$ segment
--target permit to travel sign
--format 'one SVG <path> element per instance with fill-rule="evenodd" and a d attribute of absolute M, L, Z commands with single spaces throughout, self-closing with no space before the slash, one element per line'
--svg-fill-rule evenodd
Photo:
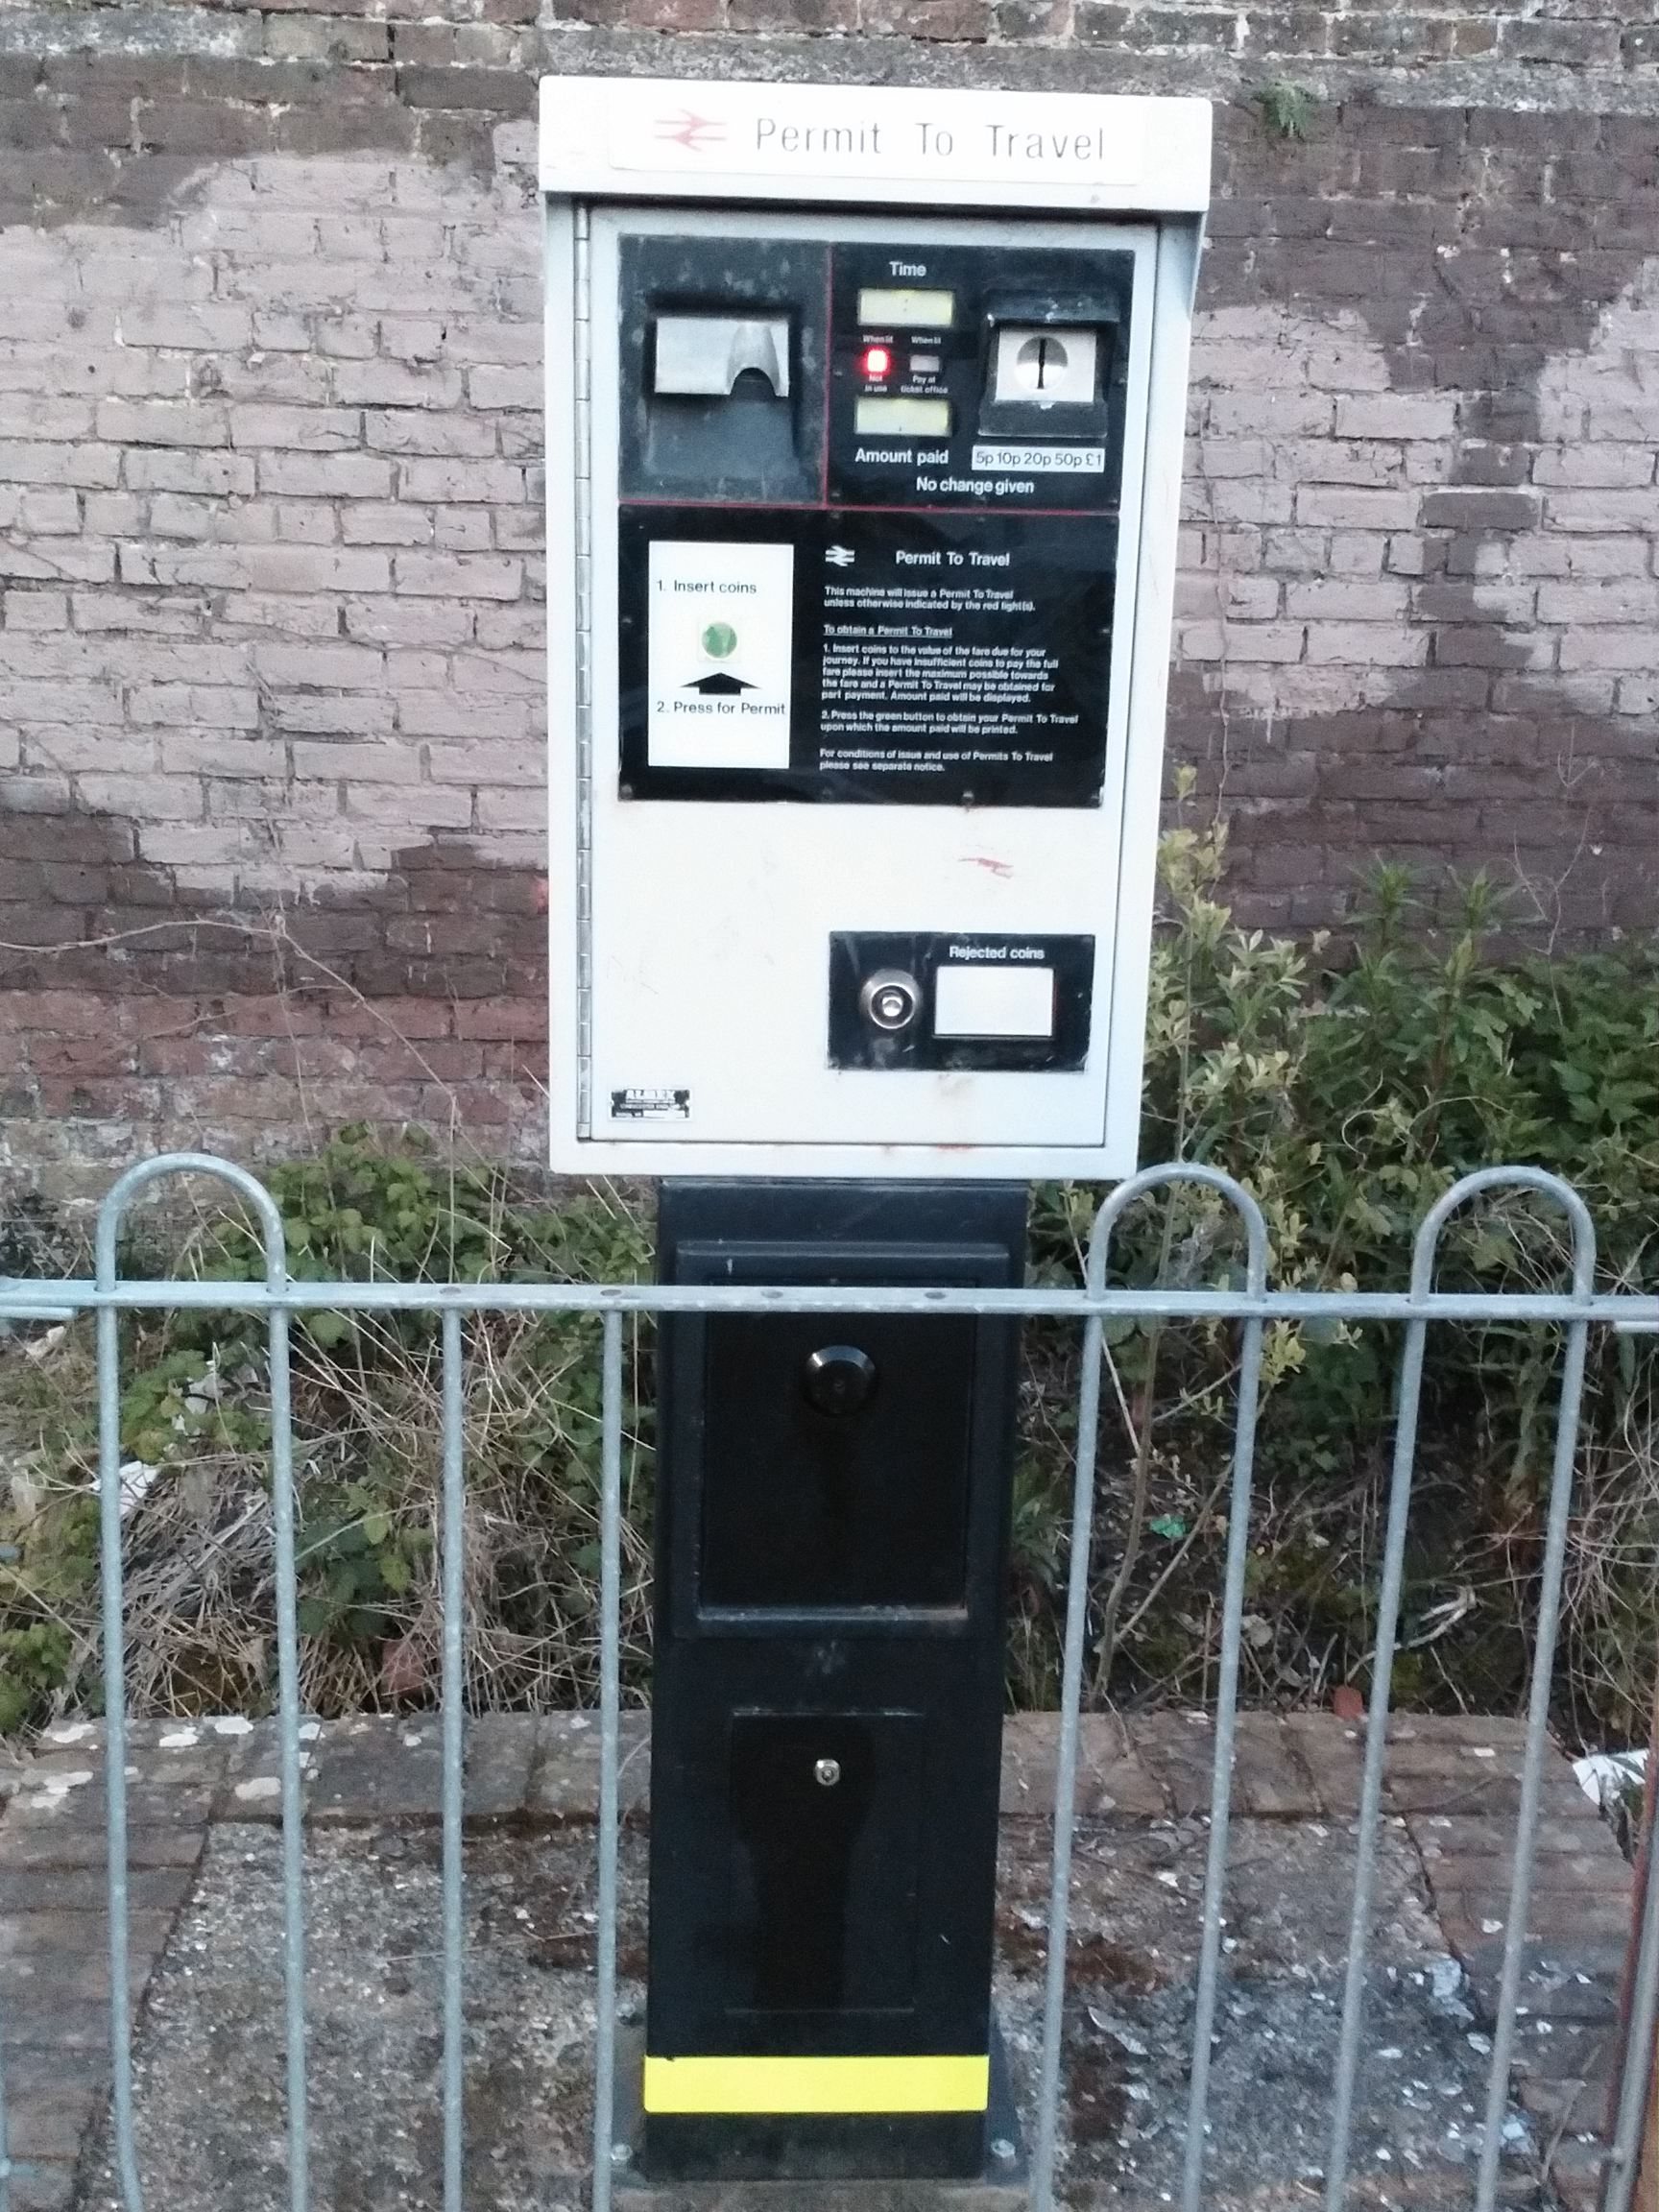
<path fill-rule="evenodd" d="M 1199 100 L 981 90 L 553 78 L 542 84 L 541 183 L 545 191 L 580 193 L 637 188 L 642 177 L 665 196 L 774 197 L 782 182 L 830 198 L 890 202 L 896 180 L 926 187 L 934 204 L 1128 209 L 1179 204 L 1185 190 L 1195 211 L 1207 204 L 1210 107 Z"/>

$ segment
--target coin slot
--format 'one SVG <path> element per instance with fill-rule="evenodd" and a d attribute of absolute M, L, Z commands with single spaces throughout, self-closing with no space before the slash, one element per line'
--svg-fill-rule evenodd
<path fill-rule="evenodd" d="M 1040 326 L 1013 325 L 999 327 L 996 335 L 993 396 L 996 403 L 1043 408 L 1094 404 L 1097 390 L 1098 333 L 1093 328 L 1073 326 Z"/>

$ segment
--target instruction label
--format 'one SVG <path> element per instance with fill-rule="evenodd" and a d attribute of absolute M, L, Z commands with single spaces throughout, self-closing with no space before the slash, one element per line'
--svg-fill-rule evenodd
<path fill-rule="evenodd" d="M 723 513 L 716 519 L 683 509 L 629 516 L 622 543 L 623 796 L 824 799 L 905 805 L 1071 805 L 1098 804 L 1104 775 L 1116 538 L 1115 523 L 1096 516 L 883 511 Z M 734 531 L 747 522 L 775 534 L 762 543 L 692 537 L 692 529 Z"/>
<path fill-rule="evenodd" d="M 793 677 L 792 623 L 794 547 L 787 543 L 715 542 L 709 541 L 656 540 L 650 544 L 647 588 L 648 666 L 648 759 L 651 766 L 740 769 L 789 767 Z"/>

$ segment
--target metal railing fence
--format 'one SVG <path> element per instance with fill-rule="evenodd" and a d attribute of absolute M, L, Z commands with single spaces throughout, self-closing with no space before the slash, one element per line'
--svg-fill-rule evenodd
<path fill-rule="evenodd" d="M 144 2212 L 133 2123 L 133 2024 L 130 1982 L 118 1324 L 124 1312 L 182 1310 L 264 1314 L 268 1331 L 284 1926 L 288 2192 L 292 2212 L 312 2206 L 306 2075 L 304 1831 L 289 1331 L 295 1315 L 318 1310 L 439 1314 L 442 1381 L 442 2106 L 444 2212 L 464 2212 L 464 1319 L 484 1312 L 597 1315 L 601 1321 L 600 1793 L 592 2205 L 611 2212 L 619 1820 L 623 1322 L 630 1313 L 863 1312 L 1039 1317 L 1082 1325 L 1081 1362 L 1032 2200 L 1035 2212 L 1050 2212 L 1054 2199 L 1076 1774 L 1090 1583 L 1102 1367 L 1107 1321 L 1126 1317 L 1238 1323 L 1240 1337 L 1205 1889 L 1191 2048 L 1181 2212 L 1201 2212 L 1215 2034 L 1257 1424 L 1264 1331 L 1270 1322 L 1404 1323 L 1404 1339 L 1325 2187 L 1326 2212 L 1342 2212 L 1347 2200 L 1390 1698 L 1416 1455 L 1423 1363 L 1432 1324 L 1531 1323 L 1565 1334 L 1499 2003 L 1472 2212 L 1494 2212 L 1530 1896 L 1585 1366 L 1591 1329 L 1659 1333 L 1659 1297 L 1597 1293 L 1595 1232 L 1582 1199 L 1559 1178 L 1524 1166 L 1468 1175 L 1438 1200 L 1416 1234 L 1406 1291 L 1285 1291 L 1267 1287 L 1267 1231 L 1260 1208 L 1234 1179 L 1199 1165 L 1154 1167 L 1125 1182 L 1100 1206 L 1079 1289 L 396 1283 L 290 1280 L 280 1214 L 246 1170 L 207 1155 L 175 1154 L 141 1164 L 121 1177 L 99 1209 L 92 1280 L 0 1281 L 0 1321 L 96 1317 L 112 2065 L 111 2151 L 125 2212 Z M 164 1177 L 207 1176 L 228 1185 L 252 1209 L 263 1235 L 263 1283 L 122 1280 L 118 1238 L 137 1195 Z M 1247 1248 L 1241 1286 L 1211 1289 L 1110 1287 L 1111 1236 L 1127 1208 L 1152 1190 L 1207 1187 L 1236 1210 Z M 1477 1197 L 1527 1190 L 1559 1208 L 1572 1237 L 1571 1286 L 1563 1291 L 1436 1290 L 1437 1253 L 1448 1218 Z M 1659 1879 L 1648 1882 L 1633 1983 L 1627 2063 L 1603 2170 L 1600 2212 L 1630 2212 L 1650 2086 L 1659 1984 Z M 5 2083 L 0 2077 L 0 2212 L 29 2169 L 7 2155 Z"/>

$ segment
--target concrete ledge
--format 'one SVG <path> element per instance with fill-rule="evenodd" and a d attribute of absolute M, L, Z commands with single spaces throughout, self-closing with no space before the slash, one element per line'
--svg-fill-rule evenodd
<path fill-rule="evenodd" d="M 91 2207 L 84 2168 L 108 2094 L 104 1730 L 84 1721 L 54 1729 L 15 1773 L 0 1822 L 0 2033 L 8 2067 L 14 2153 L 30 2167 L 12 2186 L 18 2212 Z M 1205 1716 L 1086 1717 L 1078 1765 L 1078 1899 L 1070 1956 L 1087 2034 L 1146 2039 L 1129 2013 L 1166 2005 L 1196 1922 L 1214 1737 Z M 1571 2212 L 1593 2204 L 1630 1896 L 1630 1871 L 1558 1752 L 1547 1758 L 1512 2083 L 1520 2126 L 1539 2128 L 1553 2187 Z M 1408 1719 L 1390 1727 L 1381 1852 L 1394 1870 L 1379 1900 L 1379 1947 L 1409 1926 L 1458 1980 L 1471 2046 L 1491 2017 L 1503 1960 L 1524 1729 L 1511 1720 Z M 273 1868 L 281 1802 L 276 1724 L 229 1719 L 132 1723 L 128 1745 L 132 1997 L 140 2009 L 200 1907 L 203 1886 L 236 1881 L 235 1867 Z M 484 1716 L 466 1730 L 469 1891 L 526 1929 L 526 1971 L 591 1983 L 592 1916 L 572 1907 L 591 1877 L 600 1737 L 593 1715 Z M 1332 1716 L 1247 1714 L 1239 1723 L 1234 1791 L 1237 1884 L 1262 1896 L 1228 1903 L 1237 1974 L 1272 1973 L 1286 1944 L 1321 1975 L 1342 1943 L 1363 1731 Z M 439 1719 L 430 1714 L 304 1724 L 301 1753 L 309 1861 L 318 1874 L 384 1860 L 433 1878 L 442 1775 Z M 1054 1715 L 1023 1715 L 1004 1729 L 1000 1976 L 1040 1977 L 1057 1727 Z M 631 1832 L 649 1815 L 649 1715 L 624 1716 L 622 1801 Z M 1067 2088 L 1074 2133 L 1119 2128 L 1124 2089 L 1095 2090 L 1080 2055 Z M 642 1974 L 643 1860 L 630 1839 L 622 1964 L 625 1980 Z M 1158 1941 L 1142 1925 L 1151 1894 L 1176 1915 Z M 547 1910 L 537 1904 L 543 1868 L 569 1863 Z M 1257 1960 L 1251 1948 L 1263 1912 L 1282 1932 Z M 591 2034 L 574 2016 L 566 2032 L 577 2046 Z M 868 2184 L 859 2184 L 858 2212 L 874 2212 Z M 652 2212 L 682 2212 L 656 2195 Z"/>

